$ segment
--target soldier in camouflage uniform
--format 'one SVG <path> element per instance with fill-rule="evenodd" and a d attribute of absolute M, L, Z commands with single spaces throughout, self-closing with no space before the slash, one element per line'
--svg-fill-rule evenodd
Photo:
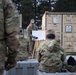
<path fill-rule="evenodd" d="M 17 61 L 20 61 L 27 60 L 29 56 L 29 41 L 26 35 L 25 39 L 24 37 L 22 32 L 21 31 L 22 34 L 19 35 L 20 46 L 21 44 L 17 57 Z"/>
<path fill-rule="evenodd" d="M 16 58 L 19 45 L 19 43 L 16 37 L 16 33 L 17 35 L 18 31 L 17 32 L 18 28 L 17 30 L 19 23 L 18 25 L 19 21 L 18 16 L 17 17 L 17 12 L 14 11 L 16 10 L 14 6 L 15 5 L 13 5 L 11 0 L 0 0 L 0 75 L 3 75 L 4 69 L 7 70 L 8 70 L 16 65 L 16 61 L 15 58 Z M 6 65 L 5 63 L 6 61 Z"/>
<path fill-rule="evenodd" d="M 39 62 L 39 70 L 45 72 L 60 72 L 64 61 L 65 59 L 65 51 L 64 50 L 60 45 L 55 39 L 54 31 L 51 29 L 47 31 L 46 34 L 46 41 L 44 42 L 39 46 L 37 52 L 38 50 L 37 54 L 37 58 Z"/>
<path fill-rule="evenodd" d="M 32 31 L 34 30 L 38 30 L 38 25 L 37 27 L 34 23 L 34 19 L 31 19 L 30 23 L 27 28 L 28 35 L 29 39 L 29 47 L 30 55 L 32 55 L 34 46 L 35 41 L 31 39 L 34 39 L 32 38 L 37 39 L 37 37 L 32 35 Z"/>

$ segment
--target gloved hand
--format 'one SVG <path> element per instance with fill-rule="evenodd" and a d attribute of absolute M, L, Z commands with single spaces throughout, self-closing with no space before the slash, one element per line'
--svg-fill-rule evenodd
<path fill-rule="evenodd" d="M 8 70 L 16 66 L 16 62 L 15 58 L 11 57 L 12 58 L 8 58 L 6 63 L 5 64 L 5 70 Z"/>
<path fill-rule="evenodd" d="M 38 37 L 35 37 L 35 39 L 38 39 Z"/>

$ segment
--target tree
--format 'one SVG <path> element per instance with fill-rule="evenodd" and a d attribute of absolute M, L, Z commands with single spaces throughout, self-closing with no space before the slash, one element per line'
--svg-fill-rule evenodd
<path fill-rule="evenodd" d="M 76 0 L 58 0 L 55 5 L 54 10 L 56 12 L 76 12 Z"/>
<path fill-rule="evenodd" d="M 16 8 L 21 11 L 19 12 L 23 14 L 22 15 L 23 26 L 21 27 L 26 28 L 29 23 L 31 18 L 34 18 L 36 22 L 36 23 L 39 27 L 41 25 L 42 15 L 46 12 L 44 11 L 49 11 L 53 12 L 51 11 L 56 12 L 76 12 L 76 0 L 13 0 L 16 4 L 20 6 L 21 3 L 21 7 Z"/>
<path fill-rule="evenodd" d="M 33 5 L 31 4 L 33 4 L 32 0 L 23 0 L 19 3 L 21 3 L 20 13 L 21 11 L 22 15 L 23 27 L 22 25 L 23 29 L 26 28 L 29 23 L 31 18 L 35 18 L 34 10 L 33 9 Z"/>
<path fill-rule="evenodd" d="M 45 12 L 46 11 L 50 11 L 51 10 L 49 6 L 49 2 L 47 1 L 40 1 L 39 4 L 36 9 L 36 17 L 37 15 L 36 21 L 38 26 L 41 26 L 41 23 L 42 17 Z"/>
<path fill-rule="evenodd" d="M 17 7 L 17 8 L 20 12 L 21 14 L 22 12 L 22 28 L 26 28 L 29 23 L 31 18 L 34 18 L 37 25 L 40 26 L 41 24 L 42 16 L 45 12 L 46 11 L 51 11 L 51 7 L 53 7 L 53 4 L 51 4 L 55 1 L 54 0 L 50 1 L 52 0 L 12 0 L 16 3 Z M 21 8 L 20 6 L 21 4 Z"/>

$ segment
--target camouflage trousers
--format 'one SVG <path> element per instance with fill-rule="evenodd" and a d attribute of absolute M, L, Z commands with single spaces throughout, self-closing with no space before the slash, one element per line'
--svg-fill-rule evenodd
<path fill-rule="evenodd" d="M 29 44 L 29 55 L 32 55 L 33 53 L 35 41 L 30 41 Z"/>

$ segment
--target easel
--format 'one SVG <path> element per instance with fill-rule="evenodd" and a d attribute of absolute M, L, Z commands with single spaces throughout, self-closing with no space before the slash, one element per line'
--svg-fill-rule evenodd
<path fill-rule="evenodd" d="M 34 50 L 33 51 L 32 58 L 36 58 L 37 54 L 37 50 L 40 44 L 45 41 L 44 38 L 43 40 L 39 40 L 35 41 Z"/>
<path fill-rule="evenodd" d="M 39 46 L 39 40 L 37 40 L 36 42 L 35 40 L 34 51 L 33 49 L 32 59 L 35 58 L 36 58 L 37 50 L 36 52 L 37 47 L 36 49 L 37 42 Z"/>

